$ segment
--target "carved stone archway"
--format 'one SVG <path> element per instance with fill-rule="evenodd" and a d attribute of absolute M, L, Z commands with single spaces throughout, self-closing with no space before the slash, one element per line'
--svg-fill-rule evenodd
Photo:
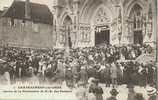
<path fill-rule="evenodd" d="M 146 23 L 145 24 L 145 19 L 143 19 L 147 17 L 145 16 L 144 15 L 144 11 L 143 9 L 139 4 L 135 3 L 131 9 L 129 15 L 129 22 L 128 24 L 130 28 L 129 28 L 130 30 L 128 34 L 128 36 L 130 36 L 129 40 L 130 42 L 131 43 L 138 44 L 142 45 L 143 43 L 145 31 L 143 31 L 143 29 Z"/>
<path fill-rule="evenodd" d="M 63 26 L 70 25 L 72 25 L 72 21 L 71 17 L 67 15 L 64 19 L 62 23 Z"/>
<path fill-rule="evenodd" d="M 90 22 L 90 24 L 92 27 L 92 32 L 91 34 L 93 38 L 93 42 L 94 40 L 93 44 L 98 45 L 96 44 L 100 43 L 98 44 L 106 42 L 109 43 L 111 43 L 110 27 L 110 26 L 112 19 L 113 16 L 112 15 L 110 9 L 108 9 L 104 4 L 100 4 L 102 5 L 99 5 L 95 11 L 93 11 L 93 14 L 89 22 Z M 99 38 L 98 36 L 99 34 Z"/>
<path fill-rule="evenodd" d="M 104 6 L 106 5 L 102 5 L 98 6 L 98 7 L 93 13 L 93 15 L 91 19 L 90 20 L 90 24 L 93 25 L 106 24 L 110 24 L 112 19 L 112 16 L 110 10 L 106 7 Z"/>
<path fill-rule="evenodd" d="M 128 25 L 129 26 L 125 28 L 129 31 L 125 32 L 128 33 L 126 38 L 129 38 L 127 39 L 129 43 L 133 43 L 135 42 L 134 38 L 135 30 L 140 30 L 140 32 L 142 31 L 143 38 L 142 39 L 143 44 L 151 44 L 149 45 L 154 46 L 153 43 L 154 39 L 152 38 L 154 37 L 153 32 L 154 34 L 153 29 L 153 20 L 152 22 L 153 18 L 152 19 L 153 15 L 153 11 L 151 6 L 151 2 L 147 1 L 146 2 L 142 2 L 142 0 L 132 0 L 132 1 L 128 3 L 125 7 L 126 11 L 125 10 L 125 15 L 128 19 L 127 23 Z M 142 25 L 139 26 L 141 27 L 135 28 L 137 27 L 133 25 L 141 23 Z M 139 14 L 139 15 L 136 14 L 140 13 Z M 139 23 L 137 23 L 138 21 Z M 139 38 L 138 40 L 140 40 Z"/>
<path fill-rule="evenodd" d="M 84 22 L 90 24 L 92 19 L 93 19 L 93 17 L 98 9 L 104 7 L 106 10 L 109 15 L 110 13 L 110 15 L 112 18 L 113 19 L 116 15 L 115 11 L 113 10 L 115 10 L 113 6 L 112 7 L 112 3 L 107 1 L 101 0 L 85 0 L 85 2 L 80 11 L 79 18 L 80 16 L 80 22 L 83 23 Z"/>
<path fill-rule="evenodd" d="M 125 11 L 124 15 L 128 17 L 129 17 L 132 9 L 134 5 L 138 4 L 143 10 L 144 11 L 148 10 L 147 9 L 147 4 L 149 4 L 143 1 L 145 0 L 141 1 L 143 0 L 132 0 L 127 4 L 126 4 L 124 8 L 125 10 Z"/>

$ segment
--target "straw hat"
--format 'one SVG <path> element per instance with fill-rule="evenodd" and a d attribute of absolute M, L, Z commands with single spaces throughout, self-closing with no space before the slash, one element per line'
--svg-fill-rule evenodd
<path fill-rule="evenodd" d="M 146 90 L 148 95 L 152 95 L 156 94 L 156 89 L 152 87 L 147 87 L 147 89 Z"/>
<path fill-rule="evenodd" d="M 31 67 L 27 68 L 30 70 L 33 70 L 33 68 Z"/>
<path fill-rule="evenodd" d="M 96 79 L 92 77 L 91 77 L 88 79 L 88 83 L 90 84 Z"/>
<path fill-rule="evenodd" d="M 76 84 L 79 86 L 84 86 L 86 84 L 84 82 L 80 81 Z"/>
<path fill-rule="evenodd" d="M 110 92 L 110 94 L 115 96 L 119 93 L 116 89 L 112 89 Z"/>
<path fill-rule="evenodd" d="M 85 70 L 86 68 L 87 67 L 83 66 L 82 65 L 81 70 Z"/>
<path fill-rule="evenodd" d="M 71 68 L 70 67 L 66 70 L 71 71 Z"/>

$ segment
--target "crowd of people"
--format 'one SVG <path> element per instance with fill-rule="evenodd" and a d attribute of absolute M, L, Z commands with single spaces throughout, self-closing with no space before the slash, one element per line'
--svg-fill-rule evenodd
<path fill-rule="evenodd" d="M 105 84 L 106 87 L 110 87 L 117 88 L 118 85 L 125 84 L 129 86 L 134 85 L 138 85 L 144 87 L 148 84 L 151 86 L 155 86 L 156 82 L 155 78 L 156 74 L 156 68 L 153 61 L 147 64 L 140 63 L 136 60 L 140 55 L 145 54 L 151 54 L 154 50 L 148 45 L 139 46 L 141 45 L 135 45 L 121 46 L 121 47 L 106 44 L 94 47 L 76 48 L 69 48 L 68 50 L 62 49 L 32 49 L 28 48 L 6 47 L 0 47 L 0 54 L 1 58 L 0 63 L 0 78 L 1 82 L 0 84 L 5 85 L 14 84 L 19 81 L 24 82 L 29 82 L 41 84 L 49 84 L 56 83 L 61 84 L 65 81 L 67 86 L 70 88 L 75 88 L 78 83 L 82 83 L 81 87 L 82 86 L 87 86 L 89 78 L 94 78 L 94 84 L 89 86 L 89 92 L 92 93 L 99 91 L 100 94 L 102 94 L 102 89 L 98 86 L 97 90 L 93 87 L 97 87 L 99 83 Z M 106 99 L 109 100 L 116 100 L 114 99 Z M 101 98 L 96 100 L 102 100 Z M 117 90 L 111 90 L 116 91 Z"/>

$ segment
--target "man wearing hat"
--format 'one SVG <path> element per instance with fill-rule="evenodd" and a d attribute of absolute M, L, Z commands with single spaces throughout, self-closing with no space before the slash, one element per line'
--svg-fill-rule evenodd
<path fill-rule="evenodd" d="M 69 88 L 73 88 L 73 84 L 74 86 L 73 81 L 73 75 L 71 67 L 68 67 L 65 74 L 66 84 Z"/>
<path fill-rule="evenodd" d="M 90 65 L 88 69 L 87 70 L 89 79 L 90 77 L 94 77 L 95 78 L 97 73 L 95 67 L 94 69 L 94 65 Z"/>
<path fill-rule="evenodd" d="M 82 66 L 81 69 L 80 73 L 79 71 L 80 81 L 81 81 L 86 85 L 88 82 L 88 74 L 86 70 L 86 66 Z"/>
<path fill-rule="evenodd" d="M 157 98 L 157 93 L 155 88 L 151 87 L 147 87 L 147 93 L 149 97 L 149 99 L 147 100 L 157 100 L 158 96 Z"/>
<path fill-rule="evenodd" d="M 105 100 L 117 100 L 116 97 L 118 95 L 118 91 L 115 89 L 113 89 L 110 91 L 111 97 L 110 97 Z"/>
<path fill-rule="evenodd" d="M 58 76 L 58 83 L 61 84 L 62 84 L 62 83 L 64 79 L 65 73 L 64 74 L 65 68 L 63 63 L 63 59 L 58 59 L 57 64 L 57 75 L 55 76 Z"/>
<path fill-rule="evenodd" d="M 117 73 L 118 69 L 117 71 L 116 61 L 112 63 L 111 66 L 111 70 L 110 68 L 111 74 L 111 79 L 113 88 L 115 88 L 117 85 Z"/>

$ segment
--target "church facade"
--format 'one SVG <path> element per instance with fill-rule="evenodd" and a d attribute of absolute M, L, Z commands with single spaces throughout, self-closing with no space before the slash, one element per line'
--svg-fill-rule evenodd
<path fill-rule="evenodd" d="M 72 44 L 72 47 L 88 47 L 97 45 L 101 45 L 103 43 L 109 43 L 113 45 L 119 45 L 136 44 L 141 45 L 146 44 L 150 44 L 151 46 L 155 46 L 156 42 L 157 17 L 157 0 L 53 0 L 53 11 L 54 19 L 53 21 L 54 39 L 56 39 L 56 47 L 62 47 L 67 46 L 67 45 L 69 38 Z"/>
<path fill-rule="evenodd" d="M 75 48 L 80 47 L 89 47 L 93 46 L 100 45 L 107 43 L 114 45 L 121 45 L 136 44 L 140 45 L 147 44 L 151 45 L 152 47 L 156 47 L 157 36 L 158 26 L 157 27 L 158 19 L 158 8 L 157 0 L 51 0 L 53 1 L 51 10 L 45 5 L 33 3 L 28 0 L 23 1 L 15 0 L 9 8 L 2 13 L 0 12 L 1 16 L 0 21 L 0 44 L 8 44 L 12 46 L 24 47 L 47 48 L 60 48 L 71 47 Z"/>

